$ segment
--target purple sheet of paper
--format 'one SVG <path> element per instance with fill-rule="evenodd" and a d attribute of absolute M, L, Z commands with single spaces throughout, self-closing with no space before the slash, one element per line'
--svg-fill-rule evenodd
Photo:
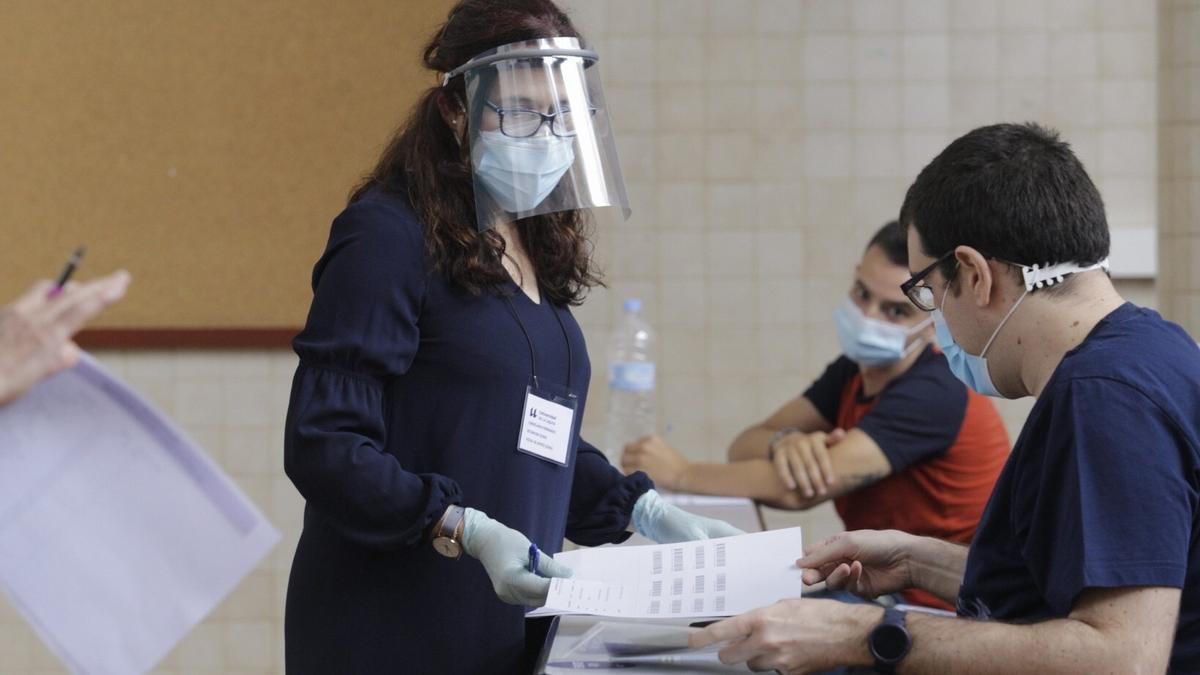
<path fill-rule="evenodd" d="M 162 414 L 86 355 L 77 367 L 51 378 L 13 404 L 0 409 L 0 588 L 71 672 L 133 673 L 148 671 L 268 554 L 280 535 L 219 467 Z"/>

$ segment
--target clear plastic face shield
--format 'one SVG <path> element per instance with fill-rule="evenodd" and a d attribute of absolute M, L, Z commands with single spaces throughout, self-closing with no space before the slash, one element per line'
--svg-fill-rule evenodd
<path fill-rule="evenodd" d="M 444 82 L 461 73 L 465 79 L 469 147 L 476 200 L 477 224 L 480 231 L 523 218 L 547 213 L 618 205 L 627 219 L 631 213 L 594 52 L 584 49 L 576 38 L 551 38 L 508 44 L 477 56 L 445 76 Z"/>

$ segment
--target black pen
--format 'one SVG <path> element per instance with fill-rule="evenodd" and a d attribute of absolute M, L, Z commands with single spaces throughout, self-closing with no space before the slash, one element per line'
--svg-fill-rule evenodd
<path fill-rule="evenodd" d="M 49 292 L 49 297 L 53 298 L 61 294 L 64 287 L 79 265 L 86 252 L 86 247 L 80 245 L 74 252 L 68 260 L 56 283 L 54 288 Z"/>

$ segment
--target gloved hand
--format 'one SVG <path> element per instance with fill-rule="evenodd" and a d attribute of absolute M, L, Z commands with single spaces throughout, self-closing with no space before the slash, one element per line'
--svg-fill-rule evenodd
<path fill-rule="evenodd" d="M 652 489 L 639 498 L 634 507 L 633 520 L 636 531 L 646 537 L 658 543 L 670 543 L 733 536 L 745 533 L 741 530 L 723 521 L 691 514 L 663 500 L 657 491 Z"/>
<path fill-rule="evenodd" d="M 525 535 L 492 519 L 482 512 L 471 508 L 466 508 L 462 545 L 464 551 L 482 563 L 492 583 L 497 596 L 506 603 L 537 607 L 545 604 L 552 576 L 566 578 L 572 576 L 572 571 L 546 554 L 541 555 L 538 568 L 540 576 L 528 570 L 530 541 Z"/>

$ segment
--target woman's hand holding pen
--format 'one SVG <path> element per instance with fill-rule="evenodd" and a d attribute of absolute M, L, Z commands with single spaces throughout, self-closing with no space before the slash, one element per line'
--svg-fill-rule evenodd
<path fill-rule="evenodd" d="M 123 270 L 83 284 L 71 283 L 61 286 L 49 281 L 41 281 L 35 284 L 14 302 L 0 310 L 0 405 L 10 403 L 42 379 L 74 365 L 79 359 L 79 350 L 72 340 L 72 336 L 101 311 L 124 296 L 131 276 Z"/>
<path fill-rule="evenodd" d="M 482 512 L 467 507 L 462 543 L 463 550 L 483 564 L 498 597 L 504 602 L 534 607 L 544 605 L 549 591 L 551 577 L 571 577 L 571 570 L 548 555 L 540 554 L 525 535 L 492 519 Z"/>

